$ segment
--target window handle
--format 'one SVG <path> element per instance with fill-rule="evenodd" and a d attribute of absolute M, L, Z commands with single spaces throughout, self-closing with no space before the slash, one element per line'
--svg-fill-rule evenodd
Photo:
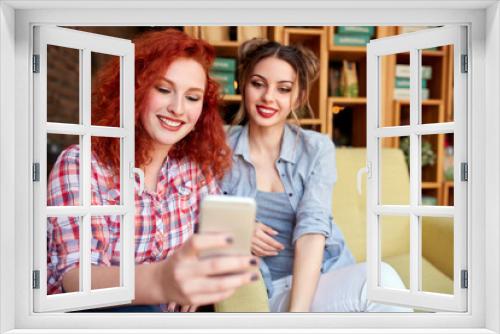
<path fill-rule="evenodd" d="M 138 195 L 141 196 L 144 190 L 144 171 L 139 168 L 133 167 L 132 169 L 134 174 L 137 174 L 139 177 L 139 182 L 138 189 L 137 189 L 137 185 L 136 188 L 138 192 Z"/>
<path fill-rule="evenodd" d="M 367 174 L 367 178 L 371 178 L 371 162 L 368 162 L 366 167 L 363 167 L 358 170 L 357 173 L 356 181 L 357 191 L 359 195 L 362 195 L 362 188 L 361 190 L 362 182 L 362 176 L 365 172 Z"/>
<path fill-rule="evenodd" d="M 362 195 L 362 188 L 361 190 L 362 184 L 362 176 L 364 173 L 368 173 L 368 167 L 361 167 L 357 172 L 356 181 L 357 179 L 356 183 L 358 195 Z"/>

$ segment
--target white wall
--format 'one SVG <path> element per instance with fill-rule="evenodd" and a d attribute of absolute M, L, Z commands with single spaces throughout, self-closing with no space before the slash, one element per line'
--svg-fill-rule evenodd
<path fill-rule="evenodd" d="M 499 38 L 500 24 L 500 6 L 498 3 L 489 7 L 487 12 L 486 29 L 486 80 L 487 84 L 486 91 L 487 110 L 491 110 L 495 112 L 487 112 L 485 121 L 486 147 L 486 166 L 485 174 L 489 176 L 486 185 L 486 202 L 485 219 L 491 233 L 486 234 L 486 254 L 493 254 L 491 261 L 486 263 L 486 285 L 490 284 L 494 287 L 493 291 L 486 291 L 486 309 L 488 310 L 486 318 L 486 327 L 496 332 L 500 332 L 500 290 L 498 285 L 500 273 L 500 246 L 498 242 L 500 233 L 499 223 L 500 211 L 500 163 L 499 159 L 500 143 L 500 83 L 500 42 Z"/>
<path fill-rule="evenodd" d="M 15 182 L 14 165 L 14 124 L 15 120 L 14 103 L 14 84 L 7 79 L 14 77 L 14 22 L 15 18 L 14 11 L 10 6 L 0 3 L 0 117 L 0 158 L 1 162 L 0 169 L 0 271 L 2 278 L 0 282 L 0 309 L 5 310 L 0 313 L 0 333 L 14 328 L 14 272 L 13 268 L 14 240 L 10 233 L 5 232 L 7 224 L 14 224 L 14 193 Z"/>

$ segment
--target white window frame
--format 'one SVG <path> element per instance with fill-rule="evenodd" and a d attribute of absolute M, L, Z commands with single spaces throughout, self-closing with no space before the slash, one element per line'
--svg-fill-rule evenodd
<path fill-rule="evenodd" d="M 33 268 L 39 275 L 39 288 L 34 289 L 34 312 L 61 311 L 72 311 L 81 309 L 130 303 L 134 297 L 135 267 L 134 244 L 134 219 L 135 215 L 134 194 L 134 149 L 135 145 L 134 128 L 134 45 L 128 40 L 51 26 L 35 26 L 33 42 L 34 52 L 39 58 L 39 71 L 33 75 L 34 93 L 34 134 L 33 161 L 39 165 L 39 181 L 33 183 L 34 203 L 33 239 L 34 245 Z M 80 239 L 79 291 L 47 296 L 47 247 L 47 217 L 78 216 Z M 74 49 L 79 55 L 79 124 L 47 122 L 47 81 L 48 45 Z M 79 135 L 79 168 L 80 172 L 79 205 L 67 206 L 47 206 L 47 134 Z M 91 290 L 91 221 L 93 215 L 120 215 L 120 284 L 116 287 L 95 290 Z M 118 57 L 120 64 L 120 104 L 119 109 L 120 127 L 92 126 L 91 121 L 91 56 L 92 52 Z M 120 205 L 97 206 L 91 204 L 91 140 L 92 136 L 117 138 L 120 142 Z"/>
<path fill-rule="evenodd" d="M 131 328 L 130 333 L 143 333 L 146 325 L 168 332 L 183 332 L 179 328 L 191 329 L 190 333 L 206 331 L 212 333 L 259 332 L 258 328 L 271 328 L 265 332 L 319 333 L 352 331 L 346 328 L 357 328 L 359 333 L 371 332 L 452 333 L 459 332 L 500 333 L 500 274 L 500 230 L 498 224 L 500 217 L 499 147 L 500 71 L 500 9 L 497 1 L 334 1 L 289 1 L 279 0 L 258 2 L 242 1 L 174 1 L 166 3 L 157 1 L 131 1 L 127 2 L 105 1 L 75 1 L 71 2 L 6 0 L 0 3 L 0 162 L 0 333 L 71 332 L 111 333 L 104 328 Z M 404 314 L 190 314 L 135 315 L 41 314 L 32 314 L 31 268 L 30 255 L 32 250 L 31 229 L 33 218 L 33 203 L 29 200 L 32 189 L 30 151 L 32 121 L 30 117 L 31 104 L 30 77 L 30 32 L 33 24 L 92 25 L 208 25 L 401 25 L 468 24 L 472 30 L 470 43 L 472 80 L 469 101 L 468 132 L 472 135 L 467 147 L 470 153 L 470 189 L 468 245 L 470 262 L 468 313 Z"/>
<path fill-rule="evenodd" d="M 396 304 L 439 311 L 445 310 L 463 312 L 467 310 L 467 290 L 461 287 L 461 270 L 467 270 L 467 246 L 466 242 L 467 220 L 467 182 L 458 177 L 461 173 L 461 163 L 467 163 L 467 84 L 469 72 L 462 73 L 461 55 L 467 55 L 467 26 L 454 25 L 372 40 L 367 47 L 367 165 L 371 167 L 367 181 L 367 227 L 368 299 L 376 301 Z M 453 87 L 454 120 L 450 122 L 426 124 L 422 123 L 421 75 L 422 65 L 422 49 L 452 45 L 454 50 Z M 453 257 L 454 277 L 452 294 L 442 294 L 422 291 L 422 271 L 421 258 L 422 231 L 420 218 L 425 217 L 447 217 L 453 219 L 453 232 L 454 248 Z M 422 205 L 420 197 L 422 187 L 421 172 L 421 135 L 454 133 L 454 175 L 457 175 L 454 184 L 454 206 L 436 206 Z M 410 286 L 406 290 L 380 286 L 380 272 L 382 259 L 381 228 L 380 218 L 391 215 L 409 218 L 409 237 L 410 241 L 409 262 Z M 410 124 L 401 126 L 384 126 L 382 121 L 383 113 L 380 94 L 384 90 L 380 86 L 385 73 L 381 70 L 382 58 L 388 55 L 395 55 L 406 51 L 410 57 Z M 383 137 L 409 136 L 410 140 L 410 191 L 407 205 L 382 204 L 381 199 L 382 187 L 381 154 Z"/>

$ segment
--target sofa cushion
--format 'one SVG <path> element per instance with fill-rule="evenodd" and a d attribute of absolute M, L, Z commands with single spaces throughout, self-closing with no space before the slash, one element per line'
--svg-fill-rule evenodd
<path fill-rule="evenodd" d="M 424 258 L 422 258 L 422 291 L 450 294 L 453 294 L 453 280 L 451 279 Z M 386 257 L 382 258 L 385 263 L 389 264 L 397 271 L 406 287 L 409 288 L 410 281 L 409 274 L 409 254 L 401 254 L 394 256 Z"/>

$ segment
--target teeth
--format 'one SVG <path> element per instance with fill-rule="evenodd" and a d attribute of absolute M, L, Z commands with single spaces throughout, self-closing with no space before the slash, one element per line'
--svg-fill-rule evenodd
<path fill-rule="evenodd" d="M 169 126 L 176 127 L 181 125 L 181 122 L 177 121 L 173 121 L 169 119 L 161 117 L 159 117 L 162 122 Z"/>
<path fill-rule="evenodd" d="M 272 114 L 276 111 L 275 110 L 271 110 L 263 107 L 259 107 L 259 110 L 263 113 L 268 114 Z"/>

